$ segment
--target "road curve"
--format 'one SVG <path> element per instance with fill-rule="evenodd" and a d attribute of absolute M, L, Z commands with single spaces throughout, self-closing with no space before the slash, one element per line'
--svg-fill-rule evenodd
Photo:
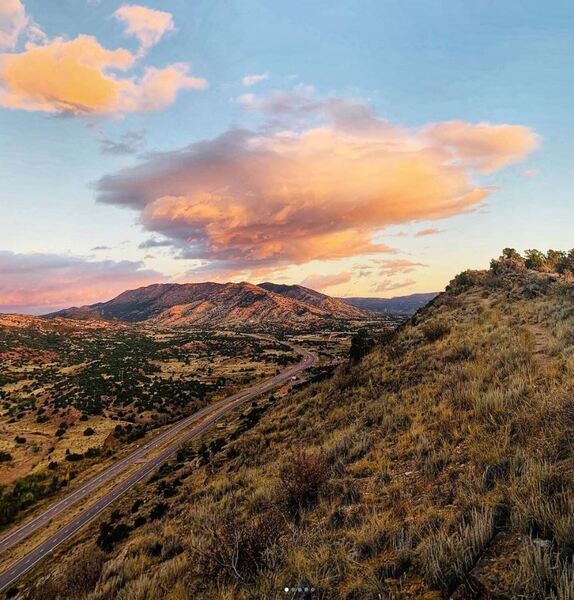
<path fill-rule="evenodd" d="M 120 496 L 170 458 L 184 442 L 191 440 L 211 426 L 216 421 L 233 410 L 238 406 L 276 388 L 297 374 L 309 368 L 317 360 L 315 355 L 301 348 L 296 349 L 304 356 L 301 362 L 266 380 L 229 397 L 212 404 L 176 423 L 170 428 L 127 456 L 117 462 L 60 500 L 33 519 L 12 530 L 0 540 L 0 553 L 5 552 L 66 511 L 73 505 L 138 462 L 142 465 L 94 503 L 85 507 L 82 512 L 69 522 L 64 524 L 53 534 L 0 574 L 0 592 L 5 589 L 57 547 L 77 532 Z M 161 453 L 146 459 L 146 455 L 159 446 L 174 439 Z M 193 425 L 187 435 L 179 436 L 181 431 Z"/>

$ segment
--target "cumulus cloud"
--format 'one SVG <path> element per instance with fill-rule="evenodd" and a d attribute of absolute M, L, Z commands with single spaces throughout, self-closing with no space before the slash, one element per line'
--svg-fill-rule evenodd
<path fill-rule="evenodd" d="M 260 74 L 253 74 L 247 75 L 242 78 L 242 85 L 246 87 L 251 87 L 257 84 L 268 79 L 270 74 L 267 72 Z"/>
<path fill-rule="evenodd" d="M 125 35 L 135 37 L 140 44 L 142 51 L 146 51 L 157 44 L 167 32 L 174 29 L 174 24 L 172 16 L 170 13 L 137 5 L 123 5 L 114 12 L 114 17 L 125 25 Z"/>
<path fill-rule="evenodd" d="M 497 125 L 486 123 L 472 124 L 459 121 L 451 121 L 443 123 L 433 124 L 424 129 L 423 133 L 430 141 L 450 149 L 458 160 L 465 162 L 482 172 L 490 173 L 512 163 L 518 162 L 538 146 L 537 137 L 526 128 L 507 124 Z"/>
<path fill-rule="evenodd" d="M 437 228 L 425 228 L 416 232 L 415 237 L 419 238 L 420 237 L 424 237 L 438 234 L 442 231 Z"/>
<path fill-rule="evenodd" d="M 352 272 L 342 272 L 335 274 L 313 275 L 307 276 L 301 283 L 301 285 L 319 291 L 345 283 L 349 282 L 352 277 Z"/>
<path fill-rule="evenodd" d="M 488 165 L 500 168 L 512 160 L 518 160 L 535 146 L 535 137 L 528 128 L 516 125 L 492 126 L 492 136 L 500 141 L 502 130 L 523 141 L 522 146 L 513 145 L 514 155 L 506 148 L 501 159 L 500 143 L 483 143 L 479 161 L 466 159 L 471 152 L 459 133 L 457 144 L 440 142 L 439 123 L 412 132 L 377 117 L 369 107 L 336 99 L 317 101 L 304 95 L 296 103 L 296 128 L 275 131 L 264 128 L 259 131 L 231 130 L 217 138 L 194 143 L 182 149 L 148 156 L 140 165 L 100 179 L 98 201 L 135 209 L 144 228 L 171 241 L 183 257 L 211 261 L 223 269 L 274 267 L 388 251 L 388 247 L 376 241 L 375 235 L 389 226 L 411 222 L 442 219 L 477 209 L 492 190 L 476 183 L 475 176 Z M 324 122 L 299 129 L 304 114 L 310 114 Z M 261 110 L 281 112 L 277 98 Z M 481 139 L 488 139 L 489 126 L 480 124 Z M 466 129 L 475 140 L 473 124 Z"/>
<path fill-rule="evenodd" d="M 132 71 L 141 57 L 123 48 L 112 50 L 103 47 L 94 36 L 79 35 L 71 41 L 62 37 L 30 41 L 22 52 L 0 53 L 0 106 L 15 109 L 79 115 L 106 115 L 159 110 L 173 103 L 179 91 L 205 89 L 207 80 L 189 75 L 189 65 L 185 63 L 174 63 L 161 68 L 146 66 L 138 77 Z M 156 39 L 147 30 L 141 29 L 141 35 L 144 40 Z"/>
<path fill-rule="evenodd" d="M 28 18 L 24 6 L 20 0 L 3 0 L 0 4 L 0 48 L 13 49 L 16 45 L 20 36 L 24 31 L 28 23 Z"/>
<path fill-rule="evenodd" d="M 158 282 L 166 279 L 156 271 L 141 268 L 143 263 L 130 261 L 96 261 L 72 256 L 52 254 L 20 254 L 7 251 L 0 251 L 0 312 L 20 312 L 40 313 L 74 305 L 81 305 L 109 299 L 127 289 Z"/>

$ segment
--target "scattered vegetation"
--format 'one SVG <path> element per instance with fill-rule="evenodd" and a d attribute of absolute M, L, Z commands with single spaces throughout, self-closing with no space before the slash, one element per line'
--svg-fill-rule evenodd
<path fill-rule="evenodd" d="M 75 557 L 85 551 L 81 543 L 59 567 L 54 578 L 61 590 L 54 596 L 90 600 L 113 598 L 274 598 L 286 586 L 313 585 L 316 598 L 454 598 L 487 597 L 567 600 L 574 597 L 574 275 L 572 253 L 527 251 L 524 256 L 509 248 L 485 271 L 468 271 L 456 277 L 445 292 L 392 335 L 379 340 L 368 353 L 361 339 L 355 345 L 362 350 L 329 379 L 314 384 L 275 402 L 238 433 L 211 431 L 201 442 L 185 448 L 137 494 L 126 499 L 119 522 L 106 522 L 113 535 L 128 531 L 106 549 L 99 575 L 76 596 L 67 592 L 75 572 Z M 235 422 L 235 432 L 246 422 L 247 409 Z M 31 599 L 41 588 L 31 586 L 28 594 Z"/>

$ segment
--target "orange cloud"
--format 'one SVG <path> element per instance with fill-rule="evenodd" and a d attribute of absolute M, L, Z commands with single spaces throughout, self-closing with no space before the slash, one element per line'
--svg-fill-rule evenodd
<path fill-rule="evenodd" d="M 433 143 L 439 144 L 452 152 L 454 158 L 467 162 L 481 172 L 490 173 L 512 163 L 518 162 L 537 147 L 538 143 L 537 137 L 525 127 L 505 124 L 495 125 L 488 123 L 471 124 L 460 121 L 452 121 L 443 123 L 432 124 L 423 130 L 423 135 Z"/>
<path fill-rule="evenodd" d="M 352 272 L 342 272 L 337 274 L 317 275 L 311 275 L 305 278 L 301 283 L 303 286 L 320 291 L 338 285 L 349 282 L 352 276 Z"/>
<path fill-rule="evenodd" d="M 135 55 L 126 49 L 109 50 L 103 47 L 96 38 L 83 34 L 69 41 L 61 37 L 48 40 L 37 26 L 27 25 L 29 43 L 22 52 L 0 54 L 0 106 L 14 109 L 85 115 L 101 115 L 159 110 L 173 103 L 179 91 L 205 89 L 207 80 L 191 76 L 187 63 L 174 63 L 162 68 L 144 67 L 142 75 L 136 76 L 129 72 L 142 56 L 141 52 Z M 170 14 L 135 6 L 124 6 L 114 14 L 126 24 L 126 32 L 137 37 L 144 50 L 159 41 L 165 32 L 174 27 Z M 0 44 L 4 32 L 0 28 Z"/>
<path fill-rule="evenodd" d="M 213 140 L 199 142 L 181 150 L 152 156 L 139 166 L 104 178 L 99 183 L 99 201 L 133 208 L 139 212 L 141 222 L 148 231 L 161 234 L 180 250 L 182 257 L 214 261 L 223 269 L 244 269 L 307 263 L 312 260 L 336 259 L 390 250 L 376 240 L 376 234 L 388 226 L 409 222 L 442 219 L 473 210 L 482 203 L 491 190 L 476 183 L 473 176 L 483 168 L 474 162 L 453 160 L 453 150 L 428 135 L 434 126 L 412 132 L 399 128 L 379 119 L 365 107 L 332 100 L 322 105 L 320 101 L 297 100 L 297 124 L 309 110 L 315 115 L 327 114 L 331 122 L 298 131 L 290 130 L 253 132 L 235 129 Z M 490 156 L 485 149 L 480 152 L 484 164 L 500 161 L 500 148 L 494 145 Z M 274 97 L 272 110 L 284 114 L 287 99 Z M 524 138 L 535 139 L 526 127 L 504 126 L 520 130 Z M 526 150 L 517 148 L 512 160 L 518 160 Z M 499 126 L 492 126 L 497 138 Z"/>
<path fill-rule="evenodd" d="M 0 312 L 24 312 L 41 313 L 77 304 L 85 304 L 109 299 L 128 288 L 134 288 L 165 280 L 164 276 L 153 270 L 143 269 L 141 263 L 129 261 L 94 261 L 77 257 L 49 254 L 20 254 L 0 250 Z"/>
<path fill-rule="evenodd" d="M 172 16 L 170 13 L 136 5 L 124 5 L 114 12 L 114 17 L 125 25 L 125 34 L 136 38 L 140 44 L 143 51 L 155 46 L 161 39 L 165 33 L 174 29 L 174 24 Z"/>

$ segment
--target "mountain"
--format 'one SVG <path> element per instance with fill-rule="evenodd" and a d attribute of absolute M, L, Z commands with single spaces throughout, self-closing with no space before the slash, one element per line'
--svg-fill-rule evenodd
<path fill-rule="evenodd" d="M 269 282 L 259 283 L 257 286 L 274 293 L 309 305 L 314 306 L 331 314 L 338 315 L 344 318 L 357 318 L 362 316 L 362 307 L 350 307 L 348 303 L 341 299 L 331 297 L 327 295 L 299 285 L 293 285 L 277 284 Z"/>
<path fill-rule="evenodd" d="M 235 327 L 250 326 L 313 327 L 340 320 L 365 318 L 366 313 L 341 301 L 300 286 L 281 286 L 269 283 L 259 286 L 248 283 L 230 283 L 222 284 L 209 282 L 192 284 L 156 284 L 124 292 L 110 301 L 62 310 L 46 316 L 76 319 L 99 319 L 129 322 L 146 322 L 160 326 Z"/>
<path fill-rule="evenodd" d="M 54 597 L 113 598 L 141 597 L 166 598 L 260 598 L 280 596 L 284 587 L 315 587 L 317 598 L 429 598 L 549 598 L 573 598 L 574 490 L 574 279 L 570 275 L 533 271 L 512 260 L 493 263 L 491 270 L 462 272 L 440 295 L 355 364 L 343 365 L 334 376 L 232 416 L 225 425 L 210 432 L 115 507 L 116 519 L 106 515 L 66 553 L 62 552 L 33 577 L 56 590 Z M 98 531 L 106 529 L 122 532 L 111 551 L 97 548 Z"/>
<path fill-rule="evenodd" d="M 390 298 L 362 297 L 357 297 L 341 298 L 341 300 L 352 306 L 362 309 L 389 314 L 402 315 L 411 315 L 427 304 L 439 294 L 436 292 L 420 293 Z"/>

